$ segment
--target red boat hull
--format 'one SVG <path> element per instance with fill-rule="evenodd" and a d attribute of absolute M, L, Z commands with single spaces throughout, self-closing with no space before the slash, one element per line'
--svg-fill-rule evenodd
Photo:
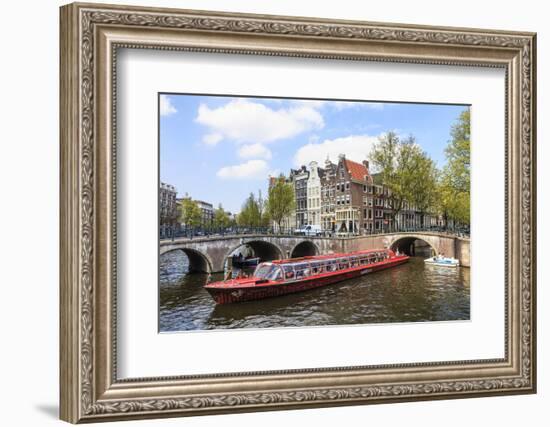
<path fill-rule="evenodd" d="M 396 266 L 407 262 L 409 258 L 407 255 L 386 260 L 378 263 L 352 268 L 342 271 L 327 273 L 296 281 L 251 285 L 253 286 L 233 287 L 205 287 L 217 304 L 224 304 L 255 300 L 273 297 L 293 293 L 300 292 L 325 286 L 353 278 L 373 272 Z"/>

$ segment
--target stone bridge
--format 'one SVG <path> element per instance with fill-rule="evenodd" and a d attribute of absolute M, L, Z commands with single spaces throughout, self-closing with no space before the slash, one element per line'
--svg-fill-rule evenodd
<path fill-rule="evenodd" d="M 399 232 L 393 233 L 348 237 L 316 237 L 288 235 L 222 235 L 194 238 L 181 238 L 173 240 L 160 240 L 160 255 L 177 250 L 183 251 L 189 259 L 189 272 L 223 272 L 226 261 L 236 250 L 245 245 L 249 246 L 262 261 L 296 257 L 371 249 L 388 248 L 413 255 L 416 247 L 429 247 L 432 254 L 441 253 L 445 255 L 458 258 L 463 266 L 470 266 L 470 240 L 443 233 L 427 232 Z"/>

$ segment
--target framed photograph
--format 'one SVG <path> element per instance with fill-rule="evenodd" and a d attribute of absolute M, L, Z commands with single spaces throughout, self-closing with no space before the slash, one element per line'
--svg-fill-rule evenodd
<path fill-rule="evenodd" d="M 536 331 L 535 34 L 529 33 L 87 4 L 73 4 L 61 7 L 61 347 L 60 351 L 61 419 L 74 423 L 82 422 L 529 393 L 536 392 Z"/>

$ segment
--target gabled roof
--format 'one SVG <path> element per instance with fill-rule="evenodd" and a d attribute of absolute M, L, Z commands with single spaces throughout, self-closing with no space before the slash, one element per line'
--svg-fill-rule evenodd
<path fill-rule="evenodd" d="M 350 174 L 353 180 L 364 181 L 367 179 L 364 177 L 369 175 L 369 172 L 366 166 L 363 164 L 352 161 L 348 159 L 344 159 L 346 167 Z"/>

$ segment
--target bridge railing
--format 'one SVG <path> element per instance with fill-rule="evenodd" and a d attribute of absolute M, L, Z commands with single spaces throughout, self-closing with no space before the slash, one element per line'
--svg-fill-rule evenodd
<path fill-rule="evenodd" d="M 331 238 L 341 238 L 403 232 L 429 232 L 449 235 L 455 237 L 460 237 L 469 238 L 470 234 L 469 229 L 453 227 L 431 226 L 426 227 L 388 227 L 375 230 L 370 230 L 366 229 L 354 232 L 327 230 L 308 230 L 293 228 L 255 227 L 195 227 L 191 228 L 165 227 L 161 227 L 159 235 L 161 240 L 173 240 L 177 238 L 189 238 L 187 239 L 222 236 L 251 235 L 260 235 L 313 236 Z"/>

